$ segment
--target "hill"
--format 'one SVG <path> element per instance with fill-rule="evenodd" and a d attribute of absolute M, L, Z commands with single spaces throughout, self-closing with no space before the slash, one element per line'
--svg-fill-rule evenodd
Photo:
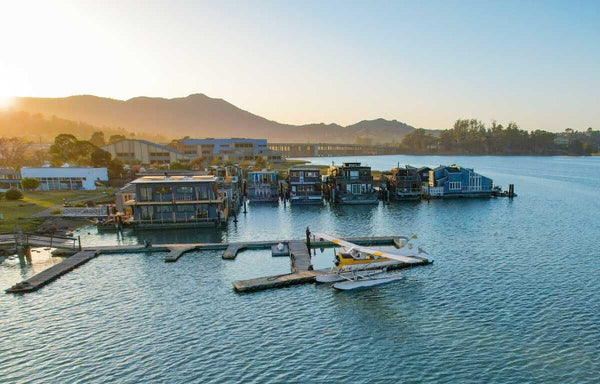
<path fill-rule="evenodd" d="M 397 141 L 416 128 L 401 122 L 379 119 L 361 122 L 344 127 L 337 124 L 320 124 L 292 125 L 275 122 L 241 109 L 221 99 L 211 98 L 203 94 L 194 94 L 186 97 L 169 99 L 161 98 L 137 97 L 125 101 L 88 95 L 74 96 L 63 98 L 17 98 L 15 108 L 33 114 L 40 113 L 47 116 L 59 116 L 65 119 L 85 122 L 94 126 L 117 127 L 133 132 L 144 132 L 177 138 L 185 136 L 198 137 L 238 137 L 267 138 L 271 141 L 288 142 L 318 142 L 351 143 L 358 137 L 370 138 L 373 142 L 386 142 Z"/>

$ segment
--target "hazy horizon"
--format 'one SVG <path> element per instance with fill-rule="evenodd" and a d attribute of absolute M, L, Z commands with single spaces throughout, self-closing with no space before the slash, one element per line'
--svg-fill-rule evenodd
<path fill-rule="evenodd" d="M 516 122 L 524 129 L 558 131 L 600 126 L 600 75 L 600 52 L 599 3 L 591 1 L 571 2 L 427 2 L 423 3 L 393 2 L 312 2 L 292 3 L 269 1 L 203 3 L 121 2 L 32 2 L 4 3 L 4 17 L 0 26 L 0 33 L 6 38 L 0 54 L 0 101 L 12 97 L 64 97 L 84 94 L 123 100 L 141 96 L 175 98 L 197 93 L 226 100 L 237 107 L 270 120 L 288 124 L 335 123 L 345 126 L 363 120 L 382 118 L 430 129 L 448 129 L 458 118 L 475 118 L 485 121 Z"/>

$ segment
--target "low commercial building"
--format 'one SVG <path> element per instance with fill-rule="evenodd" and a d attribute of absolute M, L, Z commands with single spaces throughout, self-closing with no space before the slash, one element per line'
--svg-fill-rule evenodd
<path fill-rule="evenodd" d="M 188 161 L 193 158 L 186 155 L 180 150 L 164 145 L 143 140 L 131 139 L 128 139 L 109 144 L 101 148 L 111 153 L 113 158 L 117 158 L 126 163 L 132 163 L 137 162 L 141 164 L 170 164 L 174 162 L 183 162 Z"/>
<path fill-rule="evenodd" d="M 21 172 L 22 178 L 32 178 L 36 179 L 41 183 L 37 190 L 96 190 L 96 181 L 108 181 L 108 175 L 107 168 L 77 167 L 22 167 Z"/>
<path fill-rule="evenodd" d="M 209 161 L 215 160 L 215 158 L 226 161 L 251 161 L 261 157 L 265 160 L 274 161 L 281 161 L 282 159 L 279 153 L 269 149 L 267 143 L 267 139 L 233 138 L 206 138 L 202 139 L 181 139 L 178 143 L 178 149 L 187 156 L 196 157 L 201 157 Z"/>

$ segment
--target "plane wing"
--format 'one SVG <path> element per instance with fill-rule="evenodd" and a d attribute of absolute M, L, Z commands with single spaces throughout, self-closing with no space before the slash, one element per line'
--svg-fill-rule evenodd
<path fill-rule="evenodd" d="M 324 233 L 314 233 L 313 236 L 318 239 L 323 239 L 332 242 L 345 248 L 352 248 L 357 251 L 363 253 L 378 257 L 382 257 L 406 263 L 422 263 L 421 259 L 417 258 L 421 252 L 418 246 L 407 247 L 408 245 L 398 250 L 400 252 L 387 251 L 381 250 L 360 246 Z M 398 253 L 402 252 L 402 254 Z"/>

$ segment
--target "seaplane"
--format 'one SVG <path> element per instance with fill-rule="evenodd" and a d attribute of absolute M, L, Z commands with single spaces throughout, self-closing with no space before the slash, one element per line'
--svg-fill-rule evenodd
<path fill-rule="evenodd" d="M 413 235 L 402 247 L 394 250 L 384 250 L 361 246 L 324 233 L 313 233 L 314 240 L 327 240 L 341 247 L 335 254 L 334 265 L 331 269 L 330 273 L 317 276 L 316 281 L 320 283 L 332 283 L 333 288 L 341 290 L 348 290 L 376 286 L 395 281 L 402 277 L 399 273 L 391 275 L 387 273 L 388 267 L 402 263 L 414 264 L 421 263 L 428 254 L 419 247 L 417 241 L 417 236 Z"/>

